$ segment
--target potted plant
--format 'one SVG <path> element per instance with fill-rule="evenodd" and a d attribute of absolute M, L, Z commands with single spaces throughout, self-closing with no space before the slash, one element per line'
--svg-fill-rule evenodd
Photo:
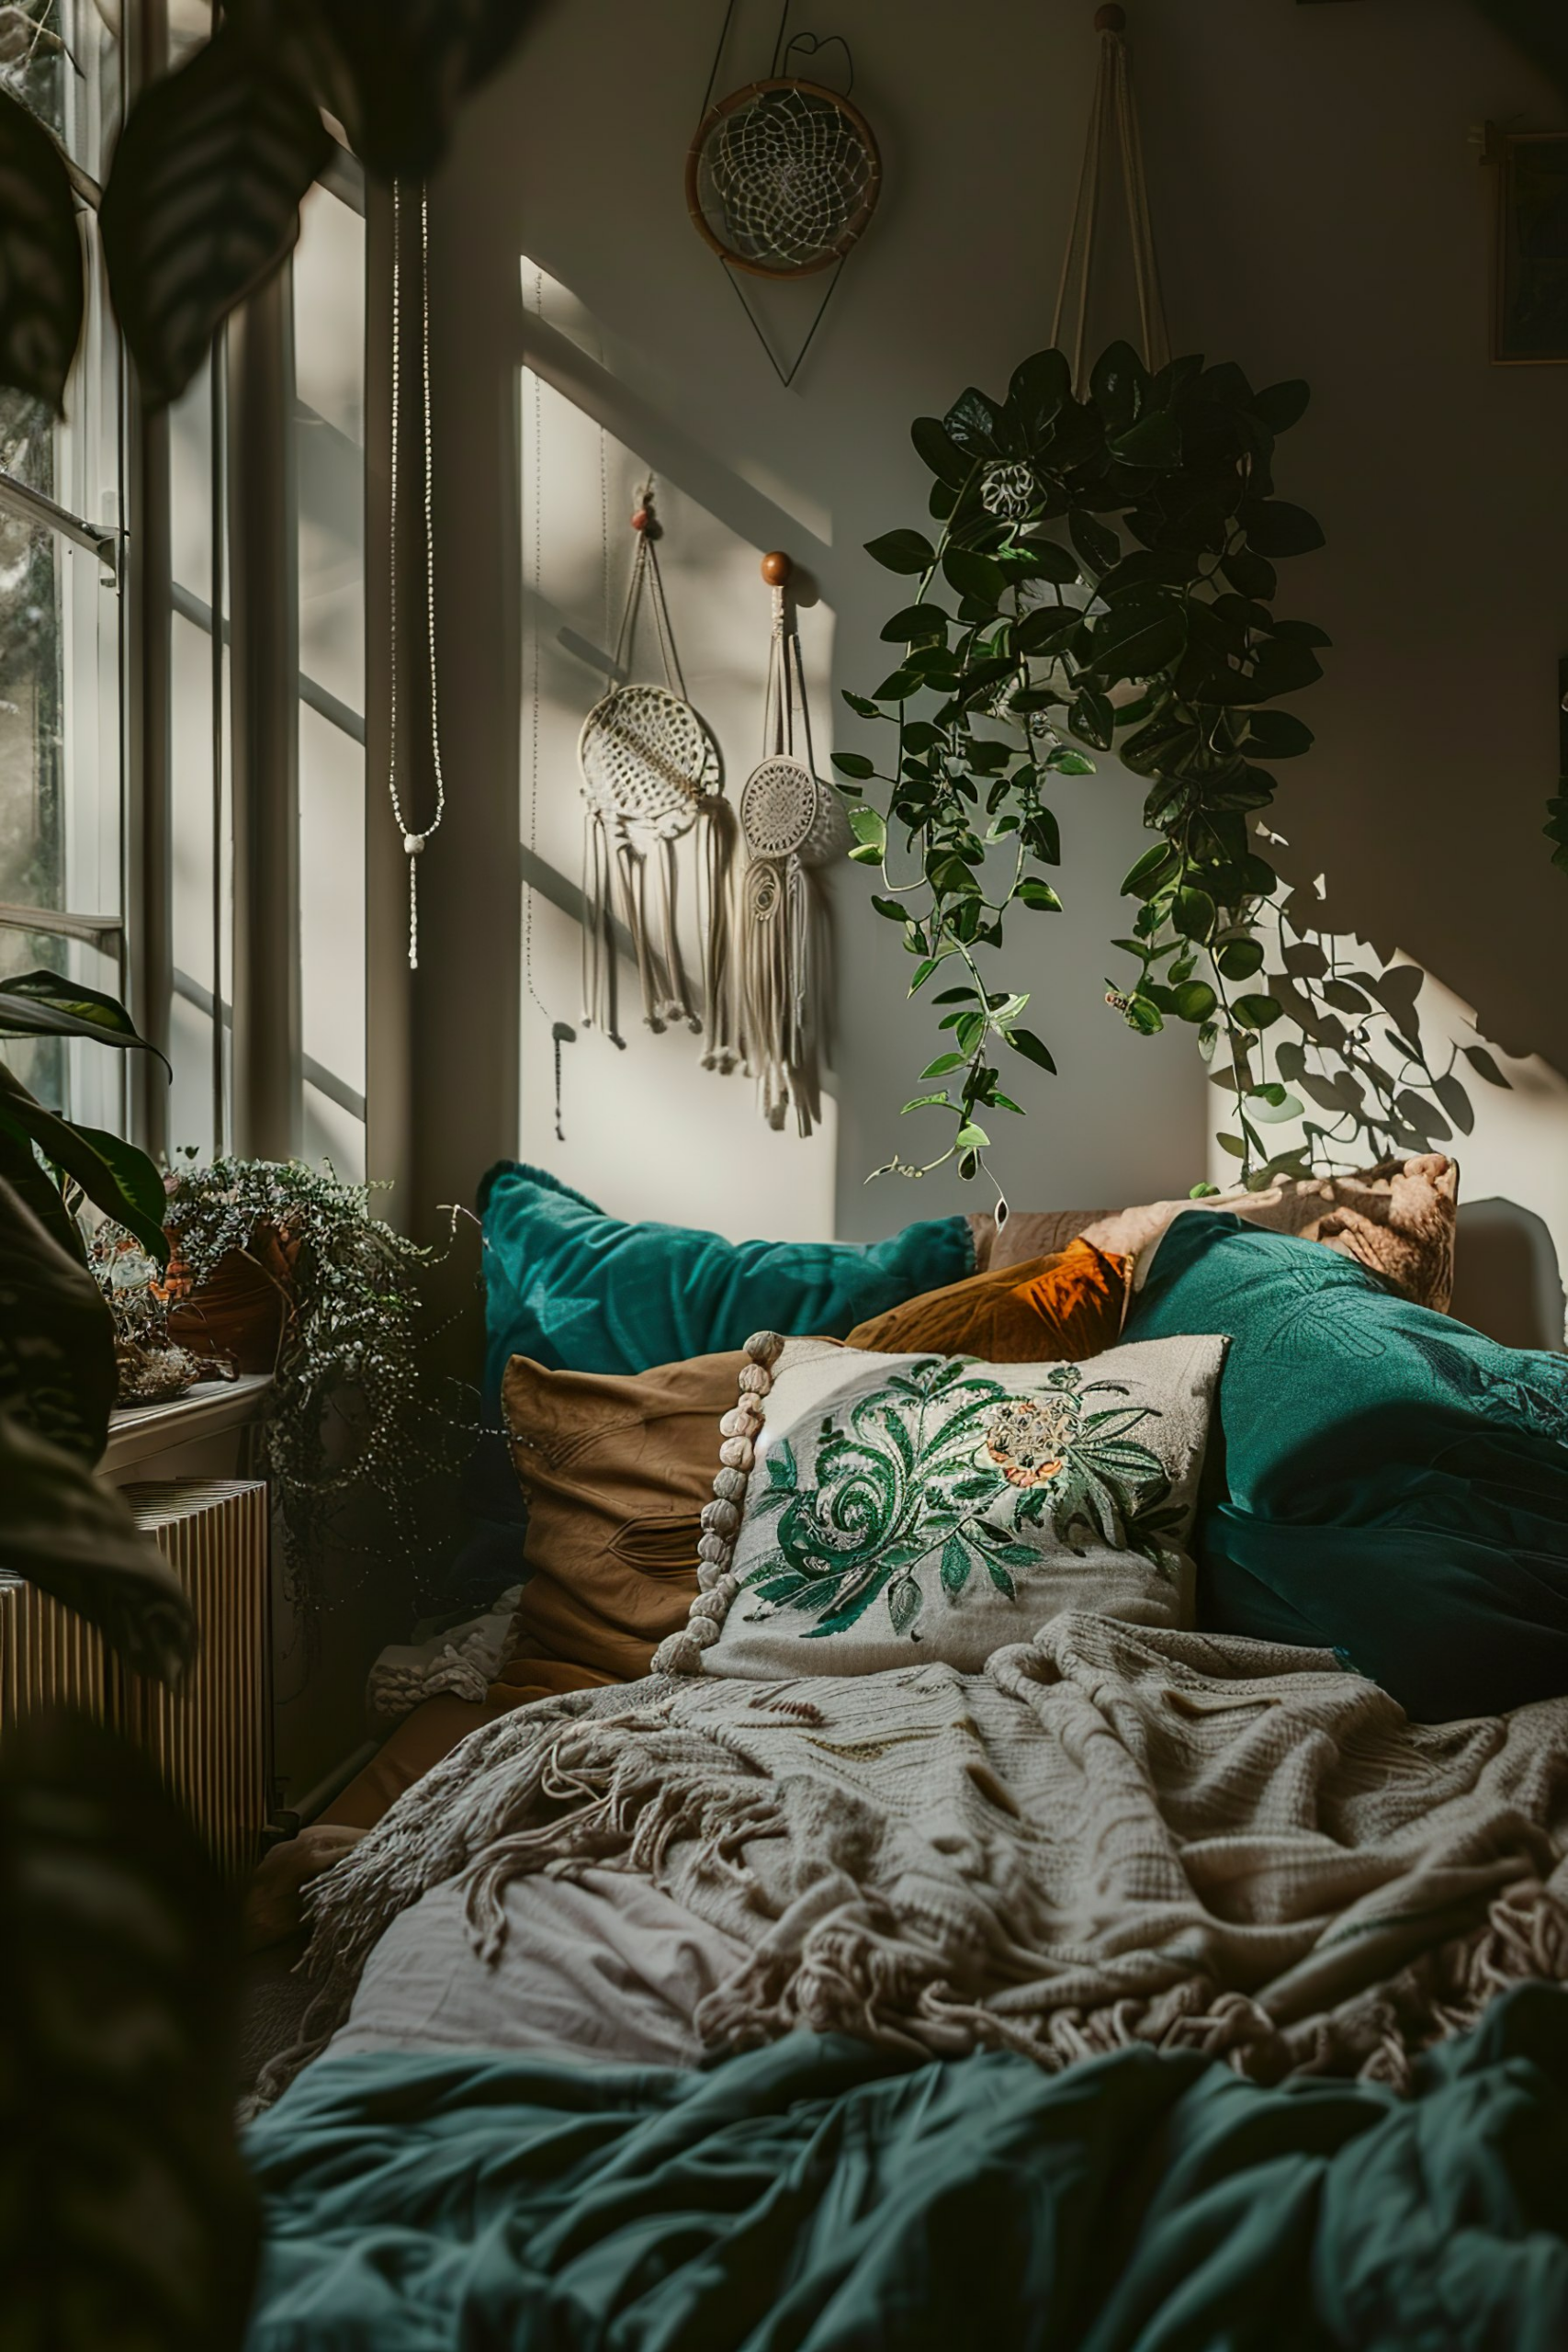
<path fill-rule="evenodd" d="M 179 1295 L 168 1317 L 171 1336 L 209 1351 L 229 1336 L 237 1354 L 273 1375 L 264 1429 L 268 1473 L 282 1512 L 292 1587 L 307 1605 L 318 1592 L 320 1566 L 329 1542 L 344 1544 L 350 1503 L 372 1505 L 383 1531 L 373 1548 L 417 1567 L 424 1553 L 423 1506 L 434 1484 L 455 1474 L 465 1428 L 423 1365 L 421 1274 L 436 1258 L 370 1214 L 372 1185 L 347 1183 L 327 1168 L 225 1157 L 175 1172 L 164 1211 Z"/>

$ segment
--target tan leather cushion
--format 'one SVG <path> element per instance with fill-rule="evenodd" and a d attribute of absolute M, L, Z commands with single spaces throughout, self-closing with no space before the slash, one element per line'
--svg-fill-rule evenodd
<path fill-rule="evenodd" d="M 503 1412 L 529 1513 L 524 1560 L 531 1575 L 520 1599 L 492 1697 L 536 1678 L 541 1666 L 564 1660 L 611 1680 L 646 1675 L 654 1647 L 682 1623 L 695 1589 L 701 1510 L 711 1498 L 720 1441 L 718 1420 L 735 1404 L 744 1353 L 734 1350 L 628 1375 L 550 1372 L 521 1355 L 512 1359 L 502 1387 Z"/>
<path fill-rule="evenodd" d="M 921 1352 L 971 1356 L 991 1363 L 1084 1361 L 1115 1345 L 1125 1314 L 1133 1267 L 1129 1258 L 1111 1258 L 1080 1238 L 1061 1253 L 1016 1265 L 1007 1264 L 924 1295 L 861 1325 L 849 1334 L 849 1346 L 883 1353 Z"/>
<path fill-rule="evenodd" d="M 1117 1211 L 1012 1212 L 999 1230 L 992 1215 L 972 1216 L 978 1267 L 987 1270 L 1022 1263 L 1080 1236 L 1109 1254 L 1141 1257 L 1177 1215 L 1194 1208 L 1228 1210 L 1250 1222 L 1325 1244 L 1357 1259 L 1413 1302 L 1446 1312 L 1451 1303 L 1459 1175 L 1457 1164 L 1444 1155 L 1431 1153 L 1340 1177 L 1282 1182 L 1259 1193 L 1238 1191 L 1197 1202 L 1166 1201 Z"/>

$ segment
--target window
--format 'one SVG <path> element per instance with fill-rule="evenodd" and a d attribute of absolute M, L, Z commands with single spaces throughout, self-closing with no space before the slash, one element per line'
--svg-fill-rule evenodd
<path fill-rule="evenodd" d="M 95 218 L 96 171 L 119 107 L 119 51 L 94 6 L 31 0 L 12 14 L 31 27 L 0 63 L 0 82 L 51 129 L 73 166 L 87 248 L 87 318 L 62 423 L 25 395 L 0 389 L 0 970 L 52 967 L 98 988 L 119 989 L 122 972 L 123 776 L 122 617 L 119 582 L 122 379 L 118 342 L 107 315 Z M 46 1041 L 7 1048 L 7 1058 L 36 1092 L 94 1124 L 118 1123 L 122 1076 L 115 1058 L 91 1047 Z"/>

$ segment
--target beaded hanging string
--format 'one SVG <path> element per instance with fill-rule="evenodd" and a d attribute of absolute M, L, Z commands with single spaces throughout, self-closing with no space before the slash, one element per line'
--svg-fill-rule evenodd
<path fill-rule="evenodd" d="M 1058 286 L 1051 338 L 1054 348 L 1063 349 L 1062 335 L 1076 277 L 1077 304 L 1072 356 L 1074 389 L 1082 393 L 1090 292 L 1106 147 L 1113 136 L 1119 148 L 1145 360 L 1153 372 L 1169 362 L 1170 345 L 1158 270 L 1139 120 L 1133 88 L 1124 8 L 1110 0 L 1096 12 L 1095 26 L 1100 37 L 1099 61 L 1079 183 Z"/>
<path fill-rule="evenodd" d="M 739 820 L 748 858 L 741 885 L 743 1026 L 750 1067 L 757 1078 L 763 1114 L 771 1128 L 782 1130 L 793 1108 L 799 1135 L 808 1136 L 820 1117 L 821 1006 L 828 989 L 826 921 L 807 873 L 846 847 L 849 829 L 837 794 L 824 788 L 815 774 L 801 647 L 788 593 L 793 566 L 788 556 L 774 550 L 762 558 L 761 575 L 772 594 L 772 628 L 763 725 L 763 756 L 741 787 Z"/>
<path fill-rule="evenodd" d="M 389 794 L 409 866 L 409 968 L 418 969 L 418 860 L 439 829 L 445 813 L 446 797 L 440 742 L 435 628 L 430 352 L 428 190 L 423 182 L 419 193 L 419 320 L 422 415 L 421 447 L 421 494 L 432 758 L 436 800 L 428 824 L 417 831 L 410 825 L 401 802 L 398 772 L 400 640 L 399 497 L 400 470 L 402 235 L 400 184 L 394 182 L 390 395 Z"/>
<path fill-rule="evenodd" d="M 541 745 L 540 648 L 543 555 L 543 387 L 537 373 L 527 370 L 533 383 L 531 496 L 532 549 L 528 628 L 528 705 L 531 727 L 527 847 L 531 857 L 537 860 L 537 820 Z M 535 978 L 534 952 L 535 886 L 531 876 L 525 881 L 523 919 L 525 986 L 528 999 L 551 1024 L 554 1086 L 554 1130 L 557 1142 L 564 1142 L 562 1046 L 576 1041 L 577 1032 L 570 1023 L 553 1015 L 539 993 Z M 544 272 L 535 271 L 535 313 L 543 319 Z M 602 520 L 604 499 L 604 435 L 600 429 L 600 469 Z M 608 600 L 606 584 L 605 635 L 608 628 Z"/>

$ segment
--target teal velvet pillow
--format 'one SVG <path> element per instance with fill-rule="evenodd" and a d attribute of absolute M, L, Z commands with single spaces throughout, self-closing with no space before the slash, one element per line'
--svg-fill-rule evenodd
<path fill-rule="evenodd" d="M 975 1272 L 974 1242 L 967 1218 L 956 1216 L 913 1224 L 886 1241 L 866 1245 L 817 1242 L 728 1241 L 712 1232 L 613 1218 L 545 1170 L 503 1161 L 483 1179 L 478 1203 L 483 1225 L 487 1313 L 486 1401 L 496 1410 L 506 1362 L 519 1352 L 551 1369 L 625 1374 L 740 1346 L 754 1330 L 770 1328 L 789 1335 L 842 1338 L 856 1325 L 919 1294 L 964 1279 Z"/>
<path fill-rule="evenodd" d="M 1179 1216 L 1156 1249 L 1123 1336 L 1130 1341 L 1210 1331 L 1230 1336 L 1197 1541 L 1199 1623 L 1212 1630 L 1336 1647 L 1423 1721 L 1495 1712 L 1568 1690 L 1568 1359 L 1505 1348 L 1448 1317 L 1398 1298 L 1358 1264 L 1318 1244 L 1247 1227 L 1230 1214 Z"/>

